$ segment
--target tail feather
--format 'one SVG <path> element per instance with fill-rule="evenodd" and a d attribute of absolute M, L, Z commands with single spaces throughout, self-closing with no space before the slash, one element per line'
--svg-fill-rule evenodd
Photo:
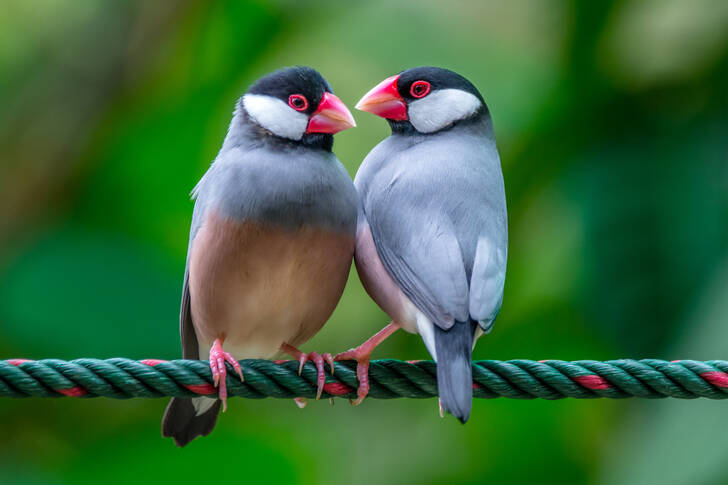
<path fill-rule="evenodd" d="M 444 330 L 434 324 L 434 336 L 437 360 L 437 368 L 438 390 L 443 407 L 463 423 L 467 421 L 471 413 L 473 391 L 472 384 L 472 352 L 476 322 L 472 321 L 466 322 L 456 321 L 450 329 Z"/>
<path fill-rule="evenodd" d="M 200 415 L 196 415 L 196 411 L 191 399 L 183 398 L 172 398 L 166 409 L 162 422 L 162 435 L 165 437 L 172 437 L 177 446 L 182 447 L 186 445 L 198 436 L 206 436 L 212 431 L 216 423 L 220 408 L 220 401 L 216 400 L 212 406 Z"/>

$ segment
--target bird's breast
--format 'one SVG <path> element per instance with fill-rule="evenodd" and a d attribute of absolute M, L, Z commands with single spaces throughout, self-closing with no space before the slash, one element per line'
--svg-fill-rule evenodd
<path fill-rule="evenodd" d="M 321 328 L 332 312 L 342 293 L 348 274 L 354 247 L 354 235 L 307 225 L 292 228 L 254 221 L 241 221 L 222 216 L 212 210 L 206 217 L 196 235 L 190 250 L 189 273 L 192 318 L 202 349 L 216 338 L 224 338 L 226 347 L 236 358 L 271 357 L 282 343 L 297 345 L 306 341 Z"/>

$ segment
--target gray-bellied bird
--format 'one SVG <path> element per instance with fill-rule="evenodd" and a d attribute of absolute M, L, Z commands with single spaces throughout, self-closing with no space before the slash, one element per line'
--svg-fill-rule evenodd
<path fill-rule="evenodd" d="M 356 404 L 368 393 L 368 363 L 372 349 L 398 328 L 420 335 L 436 363 L 439 393 L 443 407 L 464 422 L 469 418 L 472 402 L 471 355 L 475 340 L 490 330 L 501 306 L 505 279 L 507 248 L 507 217 L 503 178 L 490 115 L 482 96 L 467 79 L 449 70 L 432 67 L 417 67 L 388 78 L 367 93 L 355 107 L 387 119 L 393 133 L 369 152 L 359 169 L 354 182 L 360 197 L 355 260 L 360 277 L 369 294 L 394 321 L 359 347 L 338 355 L 335 360 L 357 359 L 360 384 Z"/>
<path fill-rule="evenodd" d="M 188 359 L 209 358 L 215 384 L 219 387 L 219 398 L 171 399 L 162 422 L 162 436 L 173 437 L 177 445 L 182 447 L 197 436 L 208 434 L 215 425 L 221 402 L 226 409 L 226 361 L 243 380 L 238 358 L 269 358 L 283 350 L 302 361 L 313 360 L 318 368 L 319 396 L 324 383 L 323 356 L 314 353 L 304 354 L 295 348 L 317 333 L 334 310 L 347 280 L 355 245 L 357 195 L 348 173 L 332 152 L 333 134 L 356 125 L 350 112 L 332 92 L 326 80 L 311 67 L 293 67 L 279 70 L 256 81 L 238 102 L 226 137 L 218 156 L 192 192 L 196 200 L 193 213 L 181 305 L 180 324 L 183 357 Z"/>

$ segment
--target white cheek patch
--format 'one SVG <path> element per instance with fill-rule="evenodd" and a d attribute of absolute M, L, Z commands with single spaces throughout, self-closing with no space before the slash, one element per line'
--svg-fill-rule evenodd
<path fill-rule="evenodd" d="M 293 140 L 300 140 L 304 135 L 308 125 L 309 119 L 305 113 L 299 112 L 288 106 L 284 101 L 270 96 L 250 94 L 245 94 L 242 101 L 243 106 L 249 116 L 258 124 L 267 130 L 278 136 Z"/>
<path fill-rule="evenodd" d="M 473 94 L 457 89 L 445 89 L 434 91 L 423 98 L 409 103 L 408 118 L 410 122 L 419 133 L 432 133 L 448 126 L 455 122 L 472 116 L 482 105 L 481 101 Z"/>

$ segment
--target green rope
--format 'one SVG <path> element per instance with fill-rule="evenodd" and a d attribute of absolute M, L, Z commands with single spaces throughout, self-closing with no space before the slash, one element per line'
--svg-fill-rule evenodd
<path fill-rule="evenodd" d="M 657 398 L 673 397 L 687 399 L 702 397 L 712 399 L 728 399 L 728 361 L 697 361 L 687 360 L 672 362 L 652 359 L 636 360 L 623 359 L 608 361 L 543 361 L 519 360 L 501 361 L 489 360 L 473 362 L 474 396 L 480 398 L 550 399 L 573 398 L 624 398 L 628 397 Z M 155 398 L 168 396 L 187 397 L 215 394 L 207 361 L 187 360 L 160 361 L 115 358 L 106 360 L 82 359 L 67 361 L 52 359 L 34 361 L 0 360 L 0 397 L 57 397 L 61 396 L 127 398 L 140 397 Z M 263 360 L 242 360 L 241 364 L 246 382 L 241 383 L 229 365 L 227 381 L 229 395 L 250 398 L 278 397 L 316 397 L 316 369 L 310 362 L 305 365 L 302 375 L 298 376 L 298 362 L 286 361 L 279 363 Z M 386 399 L 399 397 L 428 398 L 437 395 L 436 364 L 430 361 L 407 362 L 386 359 L 371 361 L 369 397 Z M 355 362 L 336 362 L 334 376 L 327 371 L 323 397 L 356 398 L 357 379 Z"/>

